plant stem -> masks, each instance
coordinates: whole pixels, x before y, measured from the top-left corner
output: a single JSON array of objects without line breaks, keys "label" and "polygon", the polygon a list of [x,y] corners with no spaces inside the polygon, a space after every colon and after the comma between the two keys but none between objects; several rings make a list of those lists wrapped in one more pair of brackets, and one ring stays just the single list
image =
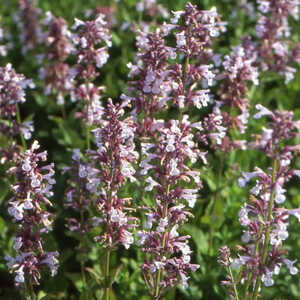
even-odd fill
[{"label": "plant stem", "polygon": [[[262,257],[262,265],[265,265],[267,257],[268,247],[270,240],[270,236],[271,228],[270,224],[272,216],[273,209],[275,196],[275,191],[274,186],[276,177],[277,167],[278,163],[276,159],[273,160],[272,171],[272,176],[271,191],[269,203],[268,207],[268,211],[267,218],[265,222],[267,227],[266,228],[265,237],[263,246]],[[262,280],[261,276],[258,276],[256,280],[254,292],[253,293],[252,300],[256,300],[258,296],[258,292],[261,285]]]},{"label": "plant stem", "polygon": [[105,295],[104,299],[107,300],[109,300],[110,282],[109,282],[110,280],[109,272],[110,268],[110,249],[108,249],[106,253],[105,268],[104,272],[105,282]]},{"label": "plant stem", "polygon": [[[184,91],[186,90],[187,78],[187,74],[189,63],[189,59],[190,61],[189,55],[187,55],[185,61],[184,69],[183,80]],[[183,117],[184,109],[184,108],[180,109],[179,110],[179,122],[181,122]]]},{"label": "plant stem", "polygon": [[232,271],[230,265],[228,265],[228,271],[230,275],[233,286],[235,298],[235,300],[239,300],[239,297],[236,285]]},{"label": "plant stem", "polygon": [[[249,273],[247,281],[245,287],[244,291],[245,299],[248,299],[249,294],[248,293],[249,288],[251,283],[253,273]],[[258,237],[255,244],[255,249],[254,253],[255,257],[257,256],[259,247],[259,240],[262,233],[263,228],[262,224],[260,224],[258,233]]]},{"label": "plant stem", "polygon": [[25,280],[25,296],[27,300],[36,300],[37,298],[34,292],[34,290],[31,282],[29,281],[31,280]]},{"label": "plant stem", "polygon": [[[157,300],[159,299],[160,289],[160,284],[162,272],[162,269],[159,269],[157,275],[155,286],[155,299]],[[168,209],[168,203],[164,203],[164,210],[163,217],[165,218],[167,217]],[[163,235],[162,246],[162,250],[164,249],[166,241],[166,230]],[[167,196],[169,195],[170,185],[168,185],[166,194]]]}]

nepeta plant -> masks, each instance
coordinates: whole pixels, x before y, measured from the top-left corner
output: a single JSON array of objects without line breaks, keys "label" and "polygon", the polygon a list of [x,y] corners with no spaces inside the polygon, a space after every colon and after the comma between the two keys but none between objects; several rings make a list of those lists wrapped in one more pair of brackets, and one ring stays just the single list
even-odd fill
[{"label": "nepeta plant", "polygon": [[[48,153],[38,153],[39,145],[36,141],[27,151],[25,140],[32,137],[33,122],[22,122],[19,105],[25,102],[25,89],[34,85],[9,64],[0,69],[0,173],[9,168],[10,179],[3,176],[0,180],[0,204],[7,203],[9,215],[13,218],[14,226],[5,225],[6,212],[0,215],[0,248],[4,255],[9,253],[9,232],[18,229],[11,241],[16,255],[6,255],[7,266],[14,277],[14,284],[31,299],[46,297],[86,299],[139,298],[149,297],[158,300],[166,298],[214,299],[224,296],[219,284],[220,268],[216,268],[216,250],[223,242],[236,244],[235,236],[239,229],[233,227],[234,209],[241,208],[237,217],[243,230],[240,244],[234,252],[226,246],[220,248],[219,263],[227,269],[228,277],[221,282],[228,288],[229,297],[237,299],[255,299],[265,296],[263,286],[275,285],[275,277],[285,265],[292,276],[298,273],[295,250],[284,245],[290,235],[289,222],[293,215],[300,220],[300,208],[291,209],[289,197],[293,195],[293,203],[299,201],[295,186],[287,193],[293,175],[300,177],[300,171],[292,167],[293,157],[300,152],[300,145],[292,146],[299,132],[299,121],[293,121],[293,112],[269,109],[260,104],[256,106],[258,112],[252,117],[252,101],[258,95],[272,107],[298,106],[293,98],[300,89],[295,81],[284,88],[292,95],[284,103],[274,92],[276,73],[284,77],[287,84],[296,74],[296,63],[300,63],[300,44],[289,23],[293,17],[297,21],[299,0],[275,0],[241,1],[233,8],[219,6],[223,12],[229,11],[235,21],[227,24],[214,7],[207,9],[208,0],[202,3],[203,11],[189,2],[179,11],[169,11],[157,0],[124,0],[101,7],[94,1],[88,1],[88,10],[83,7],[70,30],[66,20],[74,18],[73,12],[79,9],[78,3],[65,14],[68,1],[40,1],[40,7],[52,8],[55,13],[45,12],[45,18],[34,0],[18,0],[18,8],[13,25],[5,12],[11,9],[2,6],[5,27],[19,28],[21,45],[4,45],[7,34],[0,29],[0,59],[10,61],[17,58],[19,46],[23,54],[30,54],[15,61],[15,69],[31,77],[38,63],[40,70],[37,85],[39,89],[30,94],[31,101],[26,107],[27,120],[36,119],[37,135],[47,146],[59,166],[68,165],[62,170],[68,179],[56,175],[58,184],[65,192],[65,200],[61,208],[57,194],[58,215],[66,217],[64,223],[57,222],[57,230],[49,238],[57,237],[66,232],[68,238],[60,241],[59,247],[63,250],[57,282],[44,282],[44,270],[50,270],[52,277],[57,273],[58,251],[46,243],[53,223],[51,204],[54,164],[44,164]],[[233,184],[245,159],[250,163],[260,150],[264,161],[251,172],[243,172],[238,180],[238,186]],[[262,134],[254,134],[250,125],[259,117],[268,117],[268,126],[257,122],[255,128],[262,128]],[[241,206],[243,188],[252,181],[249,200]],[[106,87],[109,93],[122,95],[116,101],[104,99]],[[2,186],[11,181],[11,200],[3,201],[10,191]],[[130,59],[128,82],[124,81],[125,65]],[[67,163],[68,151],[73,148],[72,161]],[[84,137],[76,131],[80,125],[85,129]],[[23,145],[18,146],[18,134]],[[252,142],[245,140],[252,134]],[[136,34],[136,50],[133,41]],[[234,42],[226,45],[226,39]],[[103,81],[108,87],[100,86]]]},{"label": "nepeta plant", "polygon": [[19,36],[22,47],[22,51],[25,55],[28,51],[32,51],[38,44],[42,42],[43,36],[41,26],[39,19],[41,12],[36,6],[36,0],[18,0],[19,9],[15,16],[15,20],[20,32]]},{"label": "nepeta plant", "polygon": [[[214,56],[211,48],[212,38],[216,37],[223,28],[224,23],[220,21],[215,9],[208,11],[199,11],[192,4],[188,3],[183,11],[173,13],[172,24],[165,24],[158,28],[153,33],[140,32],[136,42],[140,49],[137,55],[136,65],[129,64],[130,76],[138,78],[132,81],[129,90],[130,96],[122,95],[123,100],[134,100],[133,114],[136,118],[139,136],[141,140],[141,152],[143,159],[140,164],[140,174],[150,176],[145,179],[145,191],[157,190],[154,199],[154,207],[143,207],[147,212],[147,220],[142,231],[138,232],[139,244],[143,246],[142,250],[150,255],[142,266],[144,277],[150,292],[155,299],[160,299],[168,289],[181,283],[186,288],[190,270],[195,271],[199,266],[190,263],[190,256],[192,252],[187,243],[189,236],[180,236],[176,229],[185,222],[193,215],[186,207],[185,200],[190,208],[194,206],[201,183],[198,171],[192,170],[187,166],[189,159],[193,165],[199,157],[206,163],[205,153],[200,152],[194,140],[193,129],[203,130],[201,122],[190,122],[183,111],[189,107],[195,106],[199,109],[208,105],[211,101],[207,87],[214,84],[213,64],[205,64],[213,60]],[[163,109],[167,109],[169,104],[174,105],[178,108],[178,120],[155,120],[153,116]],[[176,40],[176,47],[170,47],[166,45],[166,38],[172,32]],[[190,182],[194,187],[185,188],[186,182]],[[138,121],[141,114],[144,114],[141,123]],[[218,139],[218,134],[216,133],[210,137]],[[206,89],[197,86],[199,81]],[[179,63],[174,63],[174,59],[178,59]],[[216,125],[219,130],[224,128]],[[182,23],[178,21],[182,16]]]},{"label": "nepeta plant", "polygon": [[28,293],[32,298],[34,293],[32,285],[38,285],[41,277],[41,272],[45,266],[49,268],[53,277],[56,274],[58,265],[57,257],[58,251],[50,252],[44,251],[43,235],[51,230],[52,215],[46,208],[52,205],[48,198],[53,196],[52,185],[56,182],[53,178],[54,172],[53,168],[55,164],[40,166],[40,162],[47,161],[47,151],[36,153],[40,146],[36,140],[29,150],[19,154],[16,165],[8,170],[8,173],[15,176],[15,182],[11,185],[11,189],[14,195],[9,202],[9,206],[8,213],[12,216],[13,220],[17,225],[18,231],[16,237],[14,237],[14,248],[17,253],[16,257],[6,256],[7,265],[15,275],[15,285],[25,284]]},{"label": "nepeta plant", "polygon": [[[193,126],[187,119],[185,115],[182,121],[174,120],[165,123],[160,121],[154,122],[153,127],[154,143],[142,143],[142,153],[145,157],[141,164],[142,169],[141,174],[147,175],[145,191],[149,191],[156,190],[154,207],[144,208],[147,212],[147,221],[144,226],[143,230],[138,232],[139,241],[139,245],[142,245],[142,251],[151,255],[144,263],[142,267],[145,281],[151,294],[153,295],[154,299],[160,299],[166,290],[180,283],[187,288],[188,272],[197,270],[199,266],[190,263],[190,256],[192,252],[187,242],[190,236],[180,236],[177,230],[179,226],[186,222],[192,215],[186,205],[191,208],[194,207],[197,197],[197,193],[201,183],[198,172],[190,169],[187,165],[188,160],[194,163],[201,154],[194,143],[192,131]],[[183,182],[193,182],[196,188],[183,188]]]},{"label": "nepeta plant", "polygon": [[[240,295],[246,299],[257,299],[263,282],[265,286],[270,286],[274,284],[273,275],[278,275],[282,265],[286,265],[292,275],[298,274],[298,270],[295,266],[296,260],[292,261],[286,258],[287,252],[282,250],[282,244],[289,237],[288,228],[290,215],[294,215],[299,219],[299,209],[288,209],[281,206],[286,200],[286,190],[284,186],[291,178],[293,175],[300,176],[299,170],[293,170],[290,166],[293,156],[299,152],[299,145],[295,146],[287,145],[287,142],[295,137],[299,132],[300,126],[299,121],[293,121],[293,113],[289,111],[278,111],[272,112],[261,105],[255,106],[259,111],[253,116],[256,119],[266,115],[270,119],[268,128],[263,127],[262,134],[255,136],[255,141],[250,144],[250,148],[256,148],[260,150],[270,159],[272,166],[265,171],[257,167],[254,172],[248,173],[244,172],[238,181],[239,186],[243,187],[253,179],[256,179],[256,184],[251,190],[250,202],[245,204],[239,213],[239,222],[245,229],[242,238],[243,245],[238,247],[238,258],[232,259],[229,251],[224,248],[221,249],[220,262],[228,268],[231,276],[224,284],[234,287],[233,288],[236,299],[239,291]],[[234,278],[230,269],[239,269],[239,274]]]},{"label": "nepeta plant", "polygon": [[263,71],[270,70],[277,72],[285,77],[285,83],[287,83],[293,79],[296,69],[290,66],[290,63],[294,60],[292,51],[293,43],[288,39],[291,35],[291,29],[289,25],[289,17],[292,16],[296,21],[299,17],[299,2],[292,0],[258,0],[258,7],[259,13],[256,28],[256,34],[259,40],[255,46],[255,48],[258,64]]},{"label": "nepeta plant", "polygon": [[[250,105],[248,98],[248,82],[252,82],[256,87],[258,84],[258,71],[255,65],[255,61],[256,57],[251,53],[251,57],[243,46],[236,46],[229,55],[226,55],[223,62],[224,70],[222,74],[222,79],[219,94],[221,106],[226,107],[228,111],[222,112],[223,122],[227,129],[236,129],[242,133],[245,133],[247,126],[249,115],[248,109]],[[246,146],[238,141],[230,140],[227,135],[223,140],[220,148],[224,151],[228,152],[235,148]]]},{"label": "nepeta plant", "polygon": [[25,78],[23,74],[16,73],[11,64],[7,64],[6,67],[1,67],[0,70],[0,111],[2,118],[0,125],[0,130],[3,135],[9,138],[20,134],[22,141],[23,146],[25,146],[25,139],[30,139],[31,135],[33,131],[33,121],[22,122],[19,110],[19,104],[25,102],[25,90],[27,87],[34,88],[34,85],[32,81]]},{"label": "nepeta plant", "polygon": [[169,13],[167,9],[160,4],[158,4],[156,0],[143,0],[136,3],[136,10],[141,13],[147,13],[148,15],[153,17],[159,15],[166,19],[169,17]]},{"label": "nepeta plant", "polygon": [[70,68],[69,64],[65,62],[74,47],[71,41],[71,34],[67,27],[67,23],[64,19],[53,16],[51,12],[47,12],[46,17],[43,22],[47,29],[44,35],[44,39],[47,45],[44,66],[41,67],[40,72],[40,79],[45,80],[45,91],[46,95],[53,93],[57,95],[57,104],[60,105],[64,104],[64,97],[70,93],[74,87],[73,79],[70,73]]},{"label": "nepeta plant", "polygon": [[[116,250],[122,244],[127,250],[134,241],[132,231],[135,227],[136,219],[130,214],[134,209],[131,203],[131,198],[122,198],[118,196],[118,192],[127,181],[136,182],[134,175],[135,171],[132,165],[135,163],[138,157],[133,140],[135,131],[135,126],[131,117],[123,119],[124,111],[124,105],[114,105],[110,99],[106,107],[102,110],[101,119],[97,123],[97,128],[93,130],[97,147],[97,150],[88,150],[86,154],[88,158],[88,164],[80,163],[79,151],[75,151],[73,155],[73,160],[75,163],[72,168],[74,179],[67,191],[67,201],[66,205],[70,206],[80,212],[81,216],[80,223],[75,219],[69,219],[69,229],[84,234],[94,227],[99,228],[99,236],[94,237],[94,240],[99,242],[101,246],[105,249],[106,255],[103,265],[103,284],[105,288],[105,299],[108,299],[111,287],[113,282],[111,278],[110,261],[111,252]],[[88,205],[91,219],[83,220],[84,209],[88,210]],[[94,210],[90,210],[93,206]]]}]

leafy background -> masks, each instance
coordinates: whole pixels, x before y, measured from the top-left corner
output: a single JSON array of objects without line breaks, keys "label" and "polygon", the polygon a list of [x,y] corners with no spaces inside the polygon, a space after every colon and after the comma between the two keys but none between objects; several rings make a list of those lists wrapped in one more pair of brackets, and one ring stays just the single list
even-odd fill
[{"label": "leafy background", "polygon": [[[60,174],[61,167],[69,164],[71,159],[70,148],[85,148],[84,131],[74,117],[76,107],[67,100],[66,109],[66,118],[62,118],[60,109],[57,105],[54,97],[45,95],[42,90],[44,84],[38,80],[38,65],[35,55],[43,52],[43,46],[23,56],[18,38],[19,33],[13,17],[17,9],[17,0],[2,0],[0,7],[1,22],[13,43],[8,56],[0,59],[1,67],[11,61],[17,72],[25,74],[26,78],[33,78],[38,88],[27,92],[27,102],[21,107],[22,119],[33,119],[35,126],[34,139],[38,139],[43,148],[49,152],[48,160],[56,163],[56,177],[55,194],[52,200],[54,206],[53,211],[56,215],[53,232],[48,235],[46,243],[49,251],[58,249],[60,256],[60,264],[58,275],[53,278],[44,273],[38,290],[40,299],[47,295],[47,299],[84,299],[78,259],[83,258],[88,268],[90,290],[100,299],[101,295],[97,285],[101,271],[101,249],[94,243],[86,244],[90,250],[87,254],[76,251],[78,236],[68,234],[63,220],[73,213],[63,207],[65,186],[67,177]],[[195,217],[182,228],[182,232],[191,235],[192,250],[194,249],[193,262],[200,264],[200,269],[191,275],[190,286],[186,291],[180,288],[170,291],[164,299],[227,299],[226,290],[219,284],[225,277],[225,271],[216,263],[219,246],[227,245],[232,249],[239,244],[242,231],[237,219],[238,211],[249,195],[247,189],[241,189],[237,184],[237,179],[242,170],[252,170],[256,165],[265,168],[271,164],[260,152],[248,151],[235,151],[229,154],[214,152],[209,154],[209,166],[200,168],[204,185],[194,211]],[[72,26],[74,17],[83,18],[86,10],[102,6],[113,6],[117,24],[112,29],[112,45],[109,62],[104,66],[98,84],[106,86],[105,98],[112,97],[116,102],[126,87],[128,69],[125,64],[132,61],[136,50],[134,33],[130,30],[121,31],[120,26],[122,22],[137,22],[142,18],[146,21],[151,21],[151,17],[139,14],[135,8],[137,0],[121,0],[117,3],[95,0],[76,1],[72,0],[40,0],[38,4],[43,14],[49,10],[56,16],[63,16]],[[300,118],[300,71],[287,86],[277,74],[261,74],[259,87],[251,88],[250,94],[251,106],[260,103],[267,107],[294,110],[296,120]],[[122,264],[121,271],[113,287],[111,299],[149,299],[140,271],[143,255],[133,246],[128,252],[121,248],[112,258],[112,265],[116,268]],[[20,292],[14,288],[13,277],[8,271],[3,258],[7,253],[12,254],[13,237],[16,229],[7,213],[7,203],[10,197],[9,186],[9,179],[6,175],[4,167],[0,167],[0,299],[22,299]],[[231,47],[240,44],[242,37],[249,34],[253,36],[255,23],[244,11],[239,9],[240,1],[229,0],[217,1],[191,1],[201,9],[209,9],[215,5],[224,20],[228,22],[228,30],[220,38],[216,45],[215,51],[224,54],[228,53]],[[277,277],[275,286],[265,289],[263,299],[300,299],[299,276],[292,276],[283,268]],[[299,260],[300,239],[299,239],[300,225],[293,219],[290,226],[290,236],[285,246],[289,252],[289,257]],[[300,207],[299,181],[289,183],[287,207]],[[170,10],[181,10],[187,2],[180,0],[158,1]],[[122,193],[133,198],[137,204],[140,200],[141,193],[135,186],[128,184]],[[250,121],[249,129],[243,137],[250,141],[251,134],[259,132],[264,121]],[[300,24],[294,22],[292,40],[299,41]],[[0,147],[5,146],[6,140],[0,136]],[[294,166],[300,170],[300,160],[296,159]],[[161,23],[160,17],[156,17],[156,22]],[[145,201],[152,201],[148,195]]]}]

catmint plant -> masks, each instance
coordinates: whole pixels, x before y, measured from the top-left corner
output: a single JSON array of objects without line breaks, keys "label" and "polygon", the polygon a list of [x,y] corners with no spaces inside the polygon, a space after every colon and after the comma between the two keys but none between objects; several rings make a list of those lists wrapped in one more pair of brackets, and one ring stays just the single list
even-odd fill
[{"label": "catmint plant", "polygon": [[[239,187],[244,187],[253,179],[257,180],[251,190],[250,202],[246,203],[239,212],[239,222],[244,228],[242,238],[243,245],[238,246],[238,258],[232,258],[228,255],[227,267],[234,269],[238,269],[239,274],[233,278],[232,274],[224,284],[228,285],[235,290],[237,289],[242,297],[257,299],[261,290],[262,283],[266,286],[270,286],[274,285],[273,275],[279,275],[280,269],[284,264],[293,276],[299,272],[296,266],[296,260],[289,260],[287,257],[287,251],[282,251],[282,245],[289,235],[288,231],[289,217],[294,214],[299,220],[299,209],[289,209],[282,206],[287,199],[285,185],[290,180],[293,175],[299,176],[299,170],[295,170],[291,167],[291,163],[293,156],[299,153],[299,145],[295,146],[289,145],[288,141],[292,139],[299,133],[300,125],[299,121],[293,121],[293,113],[289,111],[277,111],[273,112],[259,104],[255,107],[259,110],[254,116],[255,120],[266,115],[269,119],[269,127],[262,127],[262,134],[254,136],[254,140],[248,147],[259,149],[270,159],[272,166],[265,171],[257,167],[253,172],[243,172],[238,181]],[[224,260],[224,251],[221,251],[222,260]]]},{"label": "catmint plant", "polygon": [[160,4],[158,4],[156,0],[143,0],[136,3],[136,10],[140,13],[148,13],[146,14],[153,17],[157,17],[159,15],[160,15],[165,19],[169,18],[169,13],[167,9]]},{"label": "catmint plant", "polygon": [[[70,206],[80,212],[81,216],[81,221],[69,219],[69,229],[84,234],[91,228],[99,228],[100,234],[94,238],[105,250],[105,260],[103,266],[103,273],[105,292],[105,299],[109,299],[109,295],[112,284],[110,266],[110,257],[112,252],[122,245],[127,249],[133,244],[133,238],[132,229],[136,227],[136,219],[130,214],[134,210],[131,204],[131,198],[122,198],[118,196],[119,191],[127,181],[134,182],[136,181],[133,165],[138,158],[138,154],[135,150],[134,137],[135,129],[135,125],[131,117],[123,119],[125,104],[121,105],[114,105],[110,99],[105,109],[102,109],[102,117],[97,122],[97,128],[93,130],[97,150],[88,150],[86,153],[89,162],[85,164],[80,161],[79,151],[74,151],[73,158],[74,163],[72,169],[78,172],[75,176],[74,184],[68,188],[66,205]],[[83,211],[89,209],[92,218],[85,221],[83,219]]]},{"label": "catmint plant", "polygon": [[[179,226],[188,221],[189,218],[193,216],[189,209],[194,207],[197,197],[198,189],[201,185],[201,183],[198,171],[192,170],[186,165],[188,161],[195,163],[201,154],[193,140],[193,126],[188,120],[186,115],[182,121],[174,120],[168,122],[158,121],[154,122],[152,129],[156,137],[155,143],[142,143],[142,153],[145,158],[140,165],[142,169],[141,174],[145,175],[147,184],[145,191],[150,192],[155,189],[155,205],[152,207],[145,207],[147,219],[143,229],[137,233],[139,239],[138,244],[142,246],[142,251],[149,254],[142,267],[144,278],[150,293],[153,295],[154,299],[161,299],[162,295],[170,288],[180,284],[185,288],[187,287],[188,275],[191,271],[197,270],[199,266],[190,263],[192,252],[188,244],[189,236],[183,236],[178,233]],[[182,188],[185,182],[193,182],[194,188]]]},{"label": "catmint plant", "polygon": [[54,164],[40,166],[41,162],[47,161],[47,152],[37,152],[40,146],[37,141],[34,141],[30,149],[19,155],[15,166],[9,169],[8,173],[15,176],[15,182],[11,185],[11,189],[13,196],[9,202],[8,212],[17,226],[18,230],[17,234],[14,238],[14,249],[16,252],[16,257],[6,256],[5,259],[10,270],[15,274],[15,285],[25,285],[27,292],[31,299],[35,299],[33,285],[38,285],[41,278],[41,272],[45,267],[49,267],[52,277],[57,273],[58,261],[57,259],[58,251],[48,252],[44,250],[44,246],[43,235],[50,231],[53,218],[52,214],[47,211],[47,207],[52,206],[49,197],[53,196],[52,187],[55,182],[53,178],[54,172]]},{"label": "catmint plant", "polygon": [[[181,284],[186,288],[190,270],[195,271],[199,266],[190,263],[190,256],[192,252],[187,243],[189,236],[180,236],[177,229],[193,215],[186,206],[193,207],[196,201],[198,190],[201,186],[199,171],[191,170],[187,165],[189,159],[193,165],[200,157],[206,163],[205,153],[199,151],[194,140],[194,132],[203,130],[201,122],[190,122],[184,111],[193,106],[200,109],[209,105],[213,101],[208,88],[214,84],[213,64],[206,64],[213,61],[214,55],[211,48],[213,39],[218,36],[220,31],[224,30],[225,23],[220,21],[215,8],[208,11],[199,11],[189,2],[183,11],[173,13],[172,24],[164,24],[151,32],[139,32],[137,39],[137,44],[139,51],[136,56],[136,65],[129,64],[130,71],[129,76],[138,79],[131,81],[128,91],[130,96],[122,95],[122,100],[134,100],[133,114],[137,122],[138,132],[141,142],[141,154],[143,158],[139,165],[141,176],[146,176],[143,185],[142,197],[146,196],[146,192],[156,190],[153,206],[142,207],[146,210],[147,220],[143,229],[138,232],[139,242],[144,252],[150,254],[142,266],[144,278],[150,293],[159,300],[168,289]],[[168,110],[169,105],[174,105],[178,111],[178,120],[157,120],[153,117],[159,112]],[[177,43],[175,47],[167,46],[167,36],[172,34]],[[190,182],[189,188],[185,188],[186,182]],[[138,120],[143,115],[142,122]],[[219,123],[218,129],[222,129]]]},{"label": "catmint plant", "polygon": [[0,125],[0,130],[3,135],[9,138],[20,134],[22,141],[23,146],[26,147],[25,140],[30,139],[33,131],[33,122],[31,121],[22,122],[19,110],[19,104],[26,102],[25,95],[25,90],[27,87],[34,88],[34,85],[32,81],[25,78],[23,74],[16,73],[11,64],[8,64],[4,67],[0,67],[0,112],[1,116]]},{"label": "catmint plant", "polygon": [[36,5],[36,0],[18,0],[19,11],[15,15],[15,21],[18,27],[20,32],[19,36],[22,47],[22,53],[25,54],[29,51],[33,50],[39,44],[43,41],[43,36],[40,22],[39,17],[41,13],[40,9]]},{"label": "catmint plant", "polygon": [[[224,71],[220,76],[221,84],[219,92],[220,102],[217,103],[214,110],[215,113],[223,108],[222,117],[222,124],[226,130],[235,129],[244,134],[247,127],[249,115],[248,109],[250,105],[248,98],[248,82],[252,82],[256,87],[258,84],[258,70],[255,64],[256,56],[247,52],[243,46],[235,46],[230,54],[225,56],[223,63]],[[225,152],[229,152],[236,148],[246,149],[245,141],[242,141],[230,139],[229,134],[225,134],[224,138],[220,138],[214,146]]]},{"label": "catmint plant", "polygon": [[293,43],[287,39],[291,36],[291,29],[289,25],[289,17],[292,17],[298,21],[299,15],[299,2],[292,0],[284,0],[280,1],[274,0],[257,0],[259,10],[258,19],[256,27],[256,34],[259,39],[256,45],[258,63],[263,71],[270,70],[283,75],[285,79],[285,83],[287,83],[293,79],[296,71],[297,70],[289,65],[294,59],[293,54]]},{"label": "catmint plant", "polygon": [[88,21],[83,21],[75,18],[75,23],[72,28],[75,32],[72,36],[72,40],[75,46],[73,53],[77,58],[77,63],[72,70],[76,83],[76,88],[71,91],[71,101],[83,100],[86,104],[81,116],[90,127],[100,117],[97,112],[101,110],[97,109],[101,106],[99,99],[101,98],[100,93],[103,89],[103,87],[97,87],[92,83],[99,74],[97,70],[101,68],[107,61],[109,56],[108,53],[108,49],[111,45],[111,38],[109,30],[106,25],[105,17],[103,14],[99,14],[94,20]]},{"label": "catmint plant", "polygon": [[53,93],[57,95],[57,105],[64,105],[64,97],[74,89],[74,81],[70,73],[70,68],[69,64],[65,62],[73,49],[73,45],[71,41],[71,32],[68,30],[66,21],[62,17],[56,18],[52,13],[48,11],[43,22],[47,29],[44,33],[44,37],[46,44],[45,64],[40,68],[40,79],[45,80],[45,86],[44,90],[46,95]]}]

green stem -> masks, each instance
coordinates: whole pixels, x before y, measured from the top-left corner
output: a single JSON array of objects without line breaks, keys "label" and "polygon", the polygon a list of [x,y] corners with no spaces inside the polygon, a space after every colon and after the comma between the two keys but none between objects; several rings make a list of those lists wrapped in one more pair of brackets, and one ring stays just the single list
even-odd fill
[{"label": "green stem", "polygon": [[61,111],[63,119],[66,120],[66,113],[65,108],[65,104],[61,105]]},{"label": "green stem", "polygon": [[[189,55],[187,55],[185,61],[184,69],[183,80],[184,92],[186,87],[187,81],[187,73],[190,57],[189,59]],[[179,109],[179,122],[181,122],[183,117],[184,109],[183,107],[183,109]]]},{"label": "green stem", "polygon": [[[247,281],[245,287],[244,291],[245,297],[245,299],[248,299],[249,294],[248,292],[251,282],[253,275],[253,273],[249,273]],[[260,237],[262,233],[263,227],[261,223],[259,227],[258,236],[255,245],[255,249],[254,254],[255,258],[258,254],[259,244]]]},{"label": "green stem", "polygon": [[[220,156],[220,162],[218,172],[218,179],[216,185],[216,187],[217,189],[213,198],[213,205],[211,213],[211,220],[215,214],[216,207],[218,200],[221,195],[221,189],[220,191],[221,185],[223,172],[224,166],[224,158],[225,158],[223,153],[221,153]],[[213,251],[213,243],[214,231],[214,227],[212,226],[210,226],[209,241],[209,247],[210,251]]]},{"label": "green stem", "polygon": [[28,300],[36,300],[37,298],[34,291],[32,283],[31,284],[30,280],[25,280],[25,298]]},{"label": "green stem", "polygon": [[[272,216],[273,208],[274,204],[275,194],[274,186],[276,177],[277,167],[278,163],[276,159],[273,160],[272,171],[272,176],[271,191],[269,203],[268,208],[267,218],[265,222],[267,227],[266,229],[264,242],[263,246],[262,257],[262,265],[265,265],[267,257],[269,243],[270,241],[270,236],[271,228],[270,224]],[[261,276],[258,276],[256,280],[255,286],[252,298],[252,300],[256,300],[258,297],[258,292],[261,285],[262,280]]]},{"label": "green stem", "polygon": [[[18,104],[16,104],[16,110],[17,122],[19,126],[20,126],[22,122],[21,121],[20,111],[19,108]],[[22,145],[25,150],[27,147],[26,142],[22,133],[20,131],[20,136]]]},{"label": "green stem", "polygon": [[[155,286],[155,299],[157,300],[159,299],[160,291],[160,284],[162,273],[162,269],[159,269],[157,275]],[[164,209],[163,218],[166,218],[168,213],[168,203],[164,203]],[[162,249],[163,251],[165,246],[166,240],[166,230],[163,235],[162,245]],[[166,194],[168,197],[170,189],[170,185],[168,185]]]},{"label": "green stem", "polygon": [[228,265],[228,271],[230,275],[233,286],[235,298],[235,300],[239,300],[239,297],[236,285],[232,271],[230,265]]},{"label": "green stem", "polygon": [[89,125],[86,124],[86,145],[88,150],[90,150],[90,130]]},{"label": "green stem", "polygon": [[105,295],[104,299],[107,300],[109,300],[110,284],[110,273],[109,275],[110,267],[110,250],[109,247],[106,253],[105,268],[104,272],[105,282]]}]

